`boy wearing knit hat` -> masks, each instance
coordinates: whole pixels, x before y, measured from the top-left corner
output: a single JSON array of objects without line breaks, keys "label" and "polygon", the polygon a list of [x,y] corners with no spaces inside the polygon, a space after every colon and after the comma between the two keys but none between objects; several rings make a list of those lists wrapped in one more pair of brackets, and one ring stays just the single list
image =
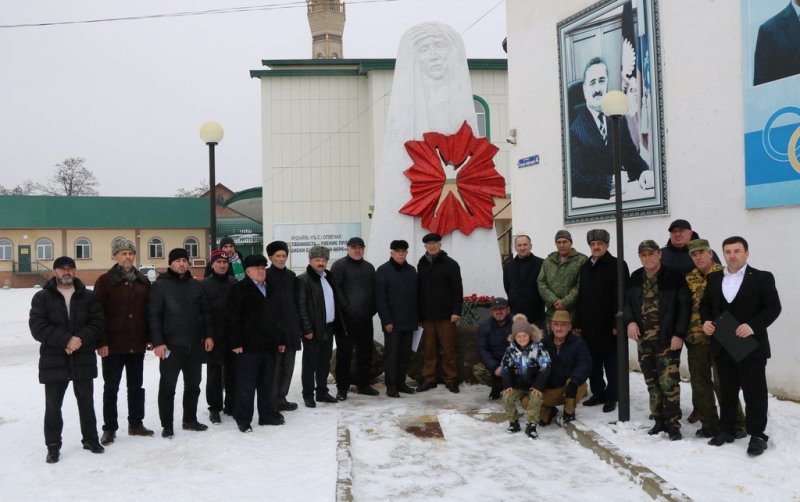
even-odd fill
[{"label": "boy wearing knit hat", "polygon": [[511,334],[508,338],[510,343],[501,361],[501,377],[503,384],[503,403],[509,422],[508,433],[520,432],[516,402],[527,396],[529,399],[526,407],[527,419],[525,430],[526,435],[533,440],[539,437],[536,428],[546,382],[550,371],[550,356],[541,343],[542,334],[538,327],[530,324],[524,314],[516,314],[513,319]]}]

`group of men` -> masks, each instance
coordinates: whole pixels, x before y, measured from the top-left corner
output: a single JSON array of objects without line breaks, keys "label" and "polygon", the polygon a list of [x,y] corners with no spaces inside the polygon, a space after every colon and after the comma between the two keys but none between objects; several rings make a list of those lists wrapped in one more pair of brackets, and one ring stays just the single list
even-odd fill
[{"label": "group of men", "polygon": [[[327,268],[331,250],[319,245],[309,249],[307,270],[298,276],[286,267],[290,247],[283,241],[274,241],[265,248],[272,264],[261,254],[242,258],[230,237],[221,239],[222,249],[211,253],[206,277],[201,282],[190,275],[188,251],[178,247],[169,252],[169,268],[152,284],[135,268],[136,247],[130,240],[116,239],[111,248],[116,265],[97,279],[93,293],[75,276],[76,262],[67,256],[54,260],[54,277],[33,297],[30,318],[31,335],[40,343],[39,379],[45,386],[46,405],[44,427],[48,464],[59,461],[62,429],[61,405],[70,380],[78,403],[84,448],[98,454],[115,441],[118,428],[117,396],[124,369],[127,383],[129,436],[152,436],[154,432],[144,426],[143,358],[150,348],[159,359],[158,406],[163,438],[173,438],[174,395],[179,374],[184,374],[182,430],[206,431],[196,417],[203,363],[207,364],[206,395],[211,423],[221,423],[221,413],[233,416],[241,432],[249,432],[256,411],[259,425],[280,425],[286,422],[281,412],[298,409],[287,399],[297,351],[302,350],[302,397],[306,407],[347,400],[351,385],[351,360],[355,350],[355,384],[359,395],[379,395],[372,386],[373,318],[377,312],[384,335],[386,396],[394,398],[435,388],[442,379],[450,392],[459,393],[455,327],[462,312],[463,289],[459,264],[442,249],[441,236],[432,232],[423,238],[425,252],[415,268],[407,262],[408,241],[391,241],[388,260],[377,268],[364,259],[365,242],[357,236],[347,242],[347,255]],[[556,250],[545,259],[533,256],[530,236],[515,237],[516,256],[504,265],[503,278],[508,299],[493,298],[490,318],[482,322],[478,330],[476,378],[491,387],[490,399],[501,397],[500,363],[511,329],[510,315],[521,313],[548,333],[543,342],[553,361],[542,403],[540,425],[548,425],[559,415],[556,406],[564,405],[563,421],[575,420],[576,404],[592,390],[586,406],[603,404],[603,412],[613,412],[617,403],[616,316],[623,315],[628,337],[637,342],[640,366],[649,392],[653,434],[665,431],[672,440],[680,439],[679,362],[681,346],[687,342],[695,408],[703,424],[696,435],[711,438],[710,444],[719,446],[750,434],[749,454],[758,455],[767,448],[766,424],[767,400],[765,365],[770,354],[766,328],[779,316],[780,304],[772,275],[747,266],[748,242],[736,236],[722,242],[727,268],[717,264],[708,242],[699,238],[686,220],[676,220],[670,227],[670,242],[661,250],[652,239],[641,242],[638,250],[642,266],[627,279],[625,306],[616,305],[617,261],[608,251],[610,234],[601,228],[587,232],[590,258],[574,250],[568,230],[556,233]],[[424,379],[415,389],[405,383],[415,329],[423,328]],[[743,355],[714,331],[722,313],[734,317],[736,338],[757,340],[756,348]],[[95,352],[101,356],[103,381],[103,435],[98,439],[92,393],[97,371]],[[336,343],[336,397],[329,393],[328,382],[334,339]],[[739,389],[743,389],[747,413],[744,419],[738,400]],[[719,416],[711,389],[718,384]]]},{"label": "group of men", "polygon": [[[490,317],[479,326],[478,352],[482,364],[475,366],[475,377],[492,387],[490,398],[497,399],[501,396],[499,365],[511,327],[510,316],[523,312],[532,323],[549,330],[544,343],[558,333],[554,315],[569,322],[567,329],[581,340],[590,356],[589,372],[580,380],[582,364],[574,364],[569,382],[577,384],[578,396],[587,377],[592,396],[582,403],[586,406],[602,405],[605,413],[616,409],[618,397],[617,316],[622,316],[625,334],[637,343],[638,359],[649,393],[651,417],[655,423],[648,433],[666,432],[671,441],[680,439],[680,351],[686,343],[693,398],[692,423],[698,420],[702,423],[695,435],[708,438],[711,445],[719,446],[750,435],[748,454],[755,456],[766,451],[767,393],[765,367],[770,354],[767,328],[782,310],[772,274],[747,265],[748,241],[735,235],[721,243],[726,264],[723,268],[707,240],[700,239],[687,220],[679,219],[671,223],[669,243],[662,249],[652,240],[643,240],[637,248],[642,267],[630,274],[624,261],[625,303],[621,307],[617,301],[617,259],[608,252],[610,234],[604,229],[591,229],[586,235],[591,254],[589,258],[573,250],[571,233],[562,229],[554,236],[557,250],[544,259],[533,256],[530,236],[518,235],[515,239],[516,256],[504,264],[504,282],[509,301],[494,299]],[[558,403],[565,404],[564,418],[573,419],[575,388],[559,387],[551,372],[547,389],[559,388]],[[733,319],[733,327],[715,337],[716,326],[724,316]],[[738,397],[740,389],[745,397],[746,415],[742,410]],[[718,414],[714,396],[715,392],[720,405]]]}]

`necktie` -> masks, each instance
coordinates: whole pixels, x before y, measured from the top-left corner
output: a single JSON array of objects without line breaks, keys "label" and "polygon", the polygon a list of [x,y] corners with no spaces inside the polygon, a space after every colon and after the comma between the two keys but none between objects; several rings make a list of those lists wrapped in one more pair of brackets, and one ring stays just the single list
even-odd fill
[{"label": "necktie", "polygon": [[606,123],[604,114],[601,111],[598,115],[599,129],[599,131],[603,139],[604,143],[607,143],[607,136]]}]

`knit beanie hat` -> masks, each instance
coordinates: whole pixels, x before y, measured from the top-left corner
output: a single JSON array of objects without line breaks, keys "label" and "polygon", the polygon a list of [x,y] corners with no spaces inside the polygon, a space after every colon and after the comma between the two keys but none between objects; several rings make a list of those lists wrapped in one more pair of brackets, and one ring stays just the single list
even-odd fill
[{"label": "knit beanie hat", "polygon": [[520,313],[515,315],[514,315],[513,319],[511,332],[509,336],[509,341],[514,341],[516,334],[520,332],[526,332],[532,339],[534,334],[533,327],[529,322],[525,314]]},{"label": "knit beanie hat", "polygon": [[133,251],[135,254],[137,250],[134,243],[127,239],[122,238],[115,240],[112,244],[112,256],[114,256],[119,252],[125,250]]},{"label": "knit beanie hat", "polygon": [[168,263],[170,264],[174,261],[183,258],[189,260],[189,256],[187,251],[183,248],[174,248],[169,252],[168,259]]},{"label": "knit beanie hat", "polygon": [[573,240],[570,232],[566,230],[562,229],[557,232],[554,240],[556,241],[561,238],[565,238],[571,242],[573,242]]},{"label": "knit beanie hat", "polygon": [[212,264],[216,261],[219,260],[223,260],[227,262],[228,262],[228,258],[226,253],[224,251],[220,250],[216,250],[211,253],[211,255],[209,259],[209,263]]},{"label": "knit beanie hat", "polygon": [[235,244],[234,240],[230,236],[226,235],[220,239],[220,248],[224,246],[225,245],[230,244],[235,246]]}]

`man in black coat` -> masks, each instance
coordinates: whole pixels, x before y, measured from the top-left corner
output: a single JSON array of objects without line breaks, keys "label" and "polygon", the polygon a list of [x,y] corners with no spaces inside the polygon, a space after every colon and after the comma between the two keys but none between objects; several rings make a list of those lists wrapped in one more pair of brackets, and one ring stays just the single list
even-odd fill
[{"label": "man in black coat", "polygon": [[309,251],[309,263],[305,273],[298,276],[296,284],[296,302],[303,335],[302,380],[302,391],[305,407],[316,408],[316,402],[337,403],[337,399],[329,393],[327,382],[332,352],[333,339],[337,330],[344,329],[339,311],[336,284],[332,273],[326,269],[330,254],[330,249],[323,246],[314,246]]},{"label": "man in black coat", "polygon": [[[690,222],[684,219],[676,219],[670,224],[669,229],[670,237],[665,247],[661,248],[661,263],[680,272],[684,276],[694,269],[695,265],[690,255],[688,247],[688,243],[692,240],[699,238],[699,234],[693,230]],[[712,249],[713,261],[716,263],[720,263],[719,257]]]},{"label": "man in black coat", "polygon": [[548,376],[540,410],[540,425],[549,425],[557,415],[557,406],[563,404],[562,424],[576,420],[576,404],[587,394],[586,381],[590,374],[592,365],[591,355],[584,341],[572,332],[571,318],[568,311],[558,310],[553,315],[550,325],[550,331],[542,341],[551,358],[550,372]]},{"label": "man in black coat", "polygon": [[117,263],[107,272],[99,277],[95,283],[93,292],[103,309],[106,329],[98,344],[97,352],[101,359],[104,383],[103,400],[103,413],[104,423],[101,444],[106,446],[114,442],[118,428],[117,397],[124,369],[126,377],[128,413],[128,434],[134,436],[152,436],[154,432],[143,425],[145,413],[145,390],[143,386],[144,357],[147,349],[151,347],[148,334],[146,312],[148,294],[151,286],[150,281],[134,265],[136,250],[134,243],[127,239],[116,239],[112,244],[112,257]]},{"label": "man in black coat", "polygon": [[289,402],[287,398],[293,374],[296,358],[296,352],[301,350],[301,343],[302,335],[300,321],[295,300],[295,292],[296,274],[286,267],[289,249],[287,243],[283,241],[273,241],[266,248],[271,264],[267,270],[266,279],[267,289],[270,293],[270,299],[278,304],[282,317],[286,341],[286,350],[276,353],[275,368],[275,377],[272,396],[274,408],[279,412],[296,410],[298,406],[296,402]]},{"label": "man in black coat", "polygon": [[258,402],[259,425],[282,425],[285,418],[273,407],[272,390],[275,374],[274,365],[276,352],[284,353],[286,346],[284,330],[281,320],[280,307],[265,283],[267,259],[260,255],[250,255],[244,259],[244,265],[246,277],[232,286],[229,298],[229,323],[228,343],[232,351],[237,354],[235,418],[240,432],[252,432],[251,423],[254,412],[253,402],[257,388],[262,397]]},{"label": "man in black coat", "polygon": [[[616,407],[618,398],[616,314],[618,310],[617,301],[617,259],[608,252],[610,236],[605,229],[594,229],[587,232],[587,241],[591,250],[591,256],[581,267],[579,274],[579,289],[574,327],[586,343],[592,356],[592,372],[590,378],[591,398],[582,403],[586,406],[593,406],[603,404],[603,412],[612,412]],[[628,265],[624,263],[624,280],[628,279]],[[603,376],[605,370],[607,385]]]},{"label": "man in black coat", "polygon": [[[704,333],[711,337],[709,352],[716,362],[721,387],[720,398],[720,433],[710,440],[709,445],[720,446],[734,441],[738,396],[741,388],[745,402],[746,428],[751,437],[747,452],[751,456],[761,455],[767,448],[768,435],[764,434],[767,423],[768,399],[765,371],[767,360],[771,355],[767,329],[777,318],[782,310],[773,275],[769,272],[758,270],[748,265],[749,249],[747,241],[743,237],[735,236],[723,240],[723,254],[727,266],[724,270],[708,274],[706,289],[700,305],[701,318]],[[757,347],[738,362],[729,351],[730,345],[723,345],[716,334],[715,322],[723,312],[727,312],[739,323],[735,331],[736,337],[744,339],[752,337],[758,342]]]},{"label": "man in black coat", "polygon": [[79,413],[83,448],[96,453],[103,453],[104,449],[99,443],[93,400],[93,379],[97,377],[97,364],[94,350],[103,332],[104,323],[102,309],[95,297],[75,275],[76,264],[72,258],[64,256],[55,260],[53,264],[54,277],[47,282],[42,290],[36,293],[32,299],[29,321],[32,336],[40,343],[39,380],[45,387],[45,400],[44,435],[48,451],[46,459],[47,464],[58,462],[62,443],[63,422],[61,408],[68,384],[72,380]]},{"label": "man in black coat", "polygon": [[154,353],[160,360],[160,376],[158,402],[163,438],[174,438],[174,396],[178,377],[182,372],[184,385],[182,430],[201,431],[207,430],[207,425],[197,422],[197,407],[201,384],[203,353],[213,351],[214,341],[213,323],[210,305],[200,282],[193,278],[189,269],[188,252],[182,248],[175,248],[168,254],[169,268],[165,273],[160,275],[152,287],[148,300],[148,320]]},{"label": "man in black coat", "polygon": [[336,342],[337,347],[336,368],[337,400],[346,400],[350,384],[350,372],[353,348],[356,356],[356,383],[359,394],[377,396],[379,392],[370,386],[370,376],[373,350],[374,346],[373,318],[376,313],[375,298],[375,267],[363,258],[366,243],[359,237],[351,237],[347,243],[347,255],[336,261],[330,269],[336,278],[339,293],[340,305],[346,330],[337,333]]},{"label": "man in black coat", "polygon": [[418,328],[417,272],[406,260],[409,244],[404,240],[393,240],[390,245],[390,259],[377,268],[375,291],[376,305],[384,335],[385,353],[384,357],[386,390],[387,396],[398,398],[400,393],[414,394],[414,390],[406,384],[406,376],[411,355],[413,331]]},{"label": "man in black coat", "polygon": [[418,263],[419,314],[423,329],[424,356],[423,383],[416,388],[418,393],[437,387],[437,366],[439,345],[443,352],[442,364],[446,387],[453,393],[459,393],[458,372],[456,360],[456,324],[460,319],[463,300],[463,288],[459,264],[441,250],[441,236],[436,233],[429,233],[423,237],[426,253],[420,259]]},{"label": "man in black coat", "polygon": [[489,399],[495,400],[500,398],[504,386],[501,378],[502,374],[501,362],[509,343],[509,337],[512,333],[512,323],[509,318],[509,308],[508,301],[500,296],[492,299],[490,306],[491,317],[481,322],[478,328],[476,349],[481,362],[472,367],[474,375],[479,382],[491,388]]},{"label": "man in black coat", "polygon": [[661,264],[661,252],[654,240],[646,240],[639,243],[638,252],[642,267],[632,274],[627,284],[624,317],[628,338],[637,342],[639,364],[647,386],[650,399],[650,413],[656,424],[647,432],[653,436],[664,430],[672,441],[682,439],[679,420],[681,416],[680,401],[680,354],[688,328],[691,309],[691,302],[685,276],[672,268]]},{"label": "man in black coat", "polygon": [[220,424],[222,411],[232,416],[235,404],[235,365],[234,354],[226,344],[228,305],[228,298],[231,288],[237,281],[229,272],[230,268],[227,254],[221,250],[212,251],[209,261],[211,272],[201,283],[208,300],[214,327],[215,338],[213,350],[206,353],[206,387],[205,392],[209,413],[209,420],[214,424]]},{"label": "man in black coat", "polygon": [[537,325],[543,331],[545,327],[545,318],[544,303],[538,291],[537,279],[544,259],[532,254],[532,243],[530,237],[526,235],[517,235],[515,239],[515,249],[517,253],[516,257],[506,262],[503,266],[503,276],[504,288],[508,298],[511,316],[520,313],[525,314],[530,323]]}]

